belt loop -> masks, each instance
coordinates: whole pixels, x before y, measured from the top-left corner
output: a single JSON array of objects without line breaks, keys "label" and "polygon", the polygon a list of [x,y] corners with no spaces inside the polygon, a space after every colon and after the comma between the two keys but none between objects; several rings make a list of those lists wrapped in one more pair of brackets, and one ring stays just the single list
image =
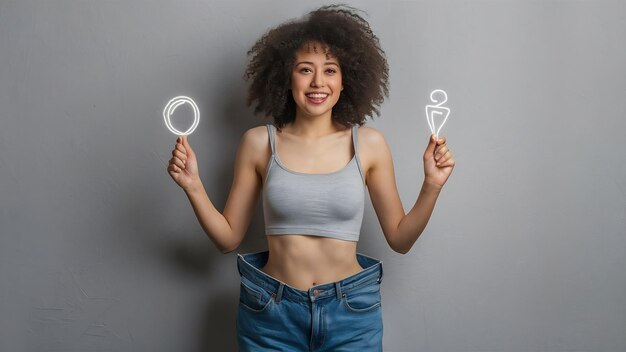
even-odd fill
[{"label": "belt loop", "polygon": [[284,285],[283,283],[280,283],[277,293],[276,292],[275,302],[278,303],[280,302],[282,296]]},{"label": "belt loop", "polygon": [[335,282],[335,286],[337,298],[339,300],[343,299],[342,298],[342,294],[340,282]]}]

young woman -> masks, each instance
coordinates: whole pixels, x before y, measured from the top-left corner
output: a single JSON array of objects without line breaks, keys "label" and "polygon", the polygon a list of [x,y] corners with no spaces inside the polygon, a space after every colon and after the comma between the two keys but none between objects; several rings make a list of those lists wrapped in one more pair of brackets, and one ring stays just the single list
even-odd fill
[{"label": "young woman", "polygon": [[[388,68],[384,53],[366,21],[352,8],[341,6],[326,6],[310,13],[302,19],[288,22],[270,30],[252,47],[246,77],[251,80],[248,103],[256,103],[255,111],[273,119],[272,123],[250,129],[243,134],[236,156],[233,184],[223,212],[218,211],[207,196],[199,176],[196,157],[186,137],[178,138],[167,170],[176,183],[184,189],[202,227],[214,244],[224,253],[235,250],[242,241],[260,192],[262,196],[268,251],[238,255],[237,262],[241,278],[237,326],[239,349],[246,351],[382,351],[382,311],[380,300],[382,261],[356,252],[363,215],[366,187],[388,244],[396,252],[407,253],[425,228],[440,192],[455,164],[445,139],[432,136],[423,155],[425,176],[419,196],[409,213],[405,214],[396,186],[392,158],[384,137],[378,130],[364,126],[366,116],[375,114],[388,92]],[[409,114],[421,114],[419,109]]]}]

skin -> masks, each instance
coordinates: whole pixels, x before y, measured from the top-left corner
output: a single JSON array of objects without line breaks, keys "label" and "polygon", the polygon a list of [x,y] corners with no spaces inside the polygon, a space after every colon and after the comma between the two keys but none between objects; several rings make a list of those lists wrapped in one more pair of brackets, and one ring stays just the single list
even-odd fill
[{"label": "skin", "polygon": [[[343,168],[354,155],[350,129],[331,120],[332,109],[343,90],[340,62],[334,57],[327,58],[323,51],[316,53],[305,45],[297,53],[292,75],[292,94],[297,106],[295,121],[283,127],[276,135],[276,152],[285,166],[292,170],[305,173],[329,173]],[[167,171],[177,184],[183,188],[203,229],[215,245],[224,253],[234,251],[243,240],[263,186],[265,173],[271,153],[266,126],[250,128],[242,137],[236,155],[233,183],[223,213],[219,212],[210,201],[199,177],[196,156],[185,136],[178,138]],[[424,178],[418,198],[410,211],[405,213],[397,190],[392,157],[384,136],[376,129],[364,126],[359,128],[359,156],[370,198],[387,242],[394,251],[404,254],[409,251],[426,226],[440,192],[454,168],[455,162],[443,136],[437,140],[433,134],[423,154]],[[293,234],[277,236],[266,236],[270,254],[264,272],[294,288],[307,290],[316,285],[340,280],[363,270],[356,260],[356,242],[323,237]],[[319,92],[329,94],[325,101],[307,99],[306,93]]]}]

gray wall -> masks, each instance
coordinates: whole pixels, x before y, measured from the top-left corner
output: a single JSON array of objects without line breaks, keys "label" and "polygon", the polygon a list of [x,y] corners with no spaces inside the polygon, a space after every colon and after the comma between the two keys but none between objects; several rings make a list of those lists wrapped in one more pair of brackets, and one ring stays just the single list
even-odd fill
[{"label": "gray wall", "polygon": [[[247,49],[267,28],[316,8],[315,4],[286,1],[183,1],[0,1],[0,351],[228,351],[236,348],[234,331],[238,289],[235,252],[223,256],[204,235],[182,190],[170,178],[165,169],[176,138],[164,126],[160,112],[169,98],[183,93],[197,100],[203,117],[190,140],[200,159],[200,172],[211,199],[222,210],[231,185],[234,154],[242,132],[263,122],[245,107],[245,83],[242,78]],[[389,58],[392,93],[382,108],[382,117],[368,123],[384,132],[392,150],[400,194],[406,211],[414,204],[423,176],[421,158],[429,133],[423,110],[432,89],[446,88],[452,113],[444,131],[458,163],[427,228],[409,254],[400,256],[389,249],[368,200],[359,251],[384,260],[383,302],[385,351],[626,351],[626,183],[626,102],[626,7],[624,2],[512,1],[429,1],[417,2],[349,2],[365,11]],[[260,203],[240,253],[266,249]]]}]

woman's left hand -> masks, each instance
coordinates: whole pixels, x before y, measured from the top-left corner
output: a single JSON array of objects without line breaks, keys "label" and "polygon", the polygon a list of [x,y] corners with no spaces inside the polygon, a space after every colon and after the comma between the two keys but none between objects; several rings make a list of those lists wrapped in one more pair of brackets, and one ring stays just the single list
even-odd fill
[{"label": "woman's left hand", "polygon": [[441,188],[445,184],[455,165],[455,161],[450,150],[447,145],[445,137],[440,137],[437,139],[434,134],[431,135],[429,143],[423,156],[425,177],[424,182]]}]

